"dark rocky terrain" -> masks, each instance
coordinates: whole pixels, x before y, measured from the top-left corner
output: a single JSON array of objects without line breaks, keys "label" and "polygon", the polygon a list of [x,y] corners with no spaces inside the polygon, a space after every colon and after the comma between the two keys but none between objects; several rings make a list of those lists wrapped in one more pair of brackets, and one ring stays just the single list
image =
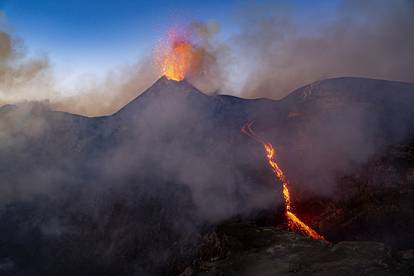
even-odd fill
[{"label": "dark rocky terrain", "polygon": [[369,159],[363,166],[352,174],[342,176],[338,181],[338,187],[334,197],[325,200],[324,206],[318,221],[321,231],[326,231],[332,240],[348,239],[382,241],[396,248],[405,249],[414,248],[414,234],[413,230],[414,212],[414,143],[389,146]]},{"label": "dark rocky terrain", "polygon": [[181,275],[281,275],[411,275],[414,270],[414,250],[392,250],[383,243],[370,241],[343,241],[333,244],[323,241],[317,241],[279,227],[266,227],[245,223],[227,223],[221,225],[214,231],[205,236],[200,251],[199,259],[193,265],[186,268]]},{"label": "dark rocky terrain", "polygon": [[[315,250],[327,250],[326,261],[341,256],[331,252],[339,243],[331,247],[270,226],[283,222],[280,189],[267,165],[260,145],[240,133],[240,128],[248,121],[253,121],[256,132],[273,143],[278,150],[278,158],[292,183],[291,190],[298,213],[302,218],[334,242],[345,240],[362,241],[344,246],[347,253],[353,247],[361,247],[363,252],[389,252],[375,243],[361,243],[366,240],[384,243],[396,252],[412,248],[413,239],[411,142],[414,136],[414,84],[355,78],[329,79],[298,89],[282,100],[276,101],[263,99],[247,100],[229,96],[206,96],[185,81],[175,82],[161,78],[150,88],[115,114],[105,117],[91,118],[50,110],[42,104],[30,103],[18,106],[4,106],[0,108],[0,275],[164,275],[181,273],[192,262],[206,233],[231,218],[238,217],[240,221],[260,221],[257,232],[270,231],[288,247],[291,239],[303,240],[302,246],[315,246]],[[408,269],[403,263],[408,253],[401,257],[378,259],[390,265],[383,273],[404,273]],[[270,237],[269,248],[276,245]]]},{"label": "dark rocky terrain", "polygon": [[[251,221],[241,220],[224,222],[215,229],[204,236],[202,244],[199,248],[198,258],[181,275],[333,275],[412,275],[414,271],[414,239],[413,235],[414,185],[413,181],[414,165],[414,144],[399,145],[388,147],[371,158],[355,173],[341,177],[334,197],[309,199],[296,205],[299,213],[308,218],[325,236],[330,242],[316,241],[302,235],[287,231],[282,224],[277,227]],[[309,210],[319,210],[314,214],[309,216]]]}]

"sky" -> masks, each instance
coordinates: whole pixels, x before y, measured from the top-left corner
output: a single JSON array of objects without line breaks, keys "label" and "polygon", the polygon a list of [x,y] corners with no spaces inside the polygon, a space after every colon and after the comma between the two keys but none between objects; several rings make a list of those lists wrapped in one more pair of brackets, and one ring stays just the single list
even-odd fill
[{"label": "sky", "polygon": [[[81,0],[58,1],[50,0],[0,0],[0,9],[4,11],[9,26],[19,38],[23,39],[30,54],[47,54],[58,75],[64,79],[72,75],[78,76],[84,74],[104,75],[108,70],[113,70],[127,63],[133,63],[152,49],[156,43],[167,31],[172,25],[182,25],[192,21],[215,21],[220,23],[220,30],[219,37],[225,38],[233,33],[237,32],[236,15],[243,5],[248,5],[250,1],[232,0],[225,0],[194,1],[188,0],[165,1],[91,0],[87,1]],[[294,1],[303,13],[310,12],[314,9],[334,9],[336,1],[304,1]]]},{"label": "sky", "polygon": [[229,28],[226,17],[235,7],[238,1],[192,1],[153,1],[101,0],[89,1],[75,0],[65,1],[43,0],[11,0],[4,3],[1,7],[6,14],[8,23],[18,36],[22,38],[31,52],[46,52],[54,64],[63,71],[69,69],[85,72],[91,71],[97,73],[113,68],[121,64],[135,61],[146,52],[150,51],[158,39],[165,34],[166,30],[174,24],[181,24],[194,20],[218,20],[223,24],[223,28]]}]

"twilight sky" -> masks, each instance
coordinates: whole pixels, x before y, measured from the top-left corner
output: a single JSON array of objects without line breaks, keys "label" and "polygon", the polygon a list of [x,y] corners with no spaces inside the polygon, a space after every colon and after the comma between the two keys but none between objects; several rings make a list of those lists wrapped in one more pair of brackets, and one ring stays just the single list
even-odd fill
[{"label": "twilight sky", "polygon": [[[70,0],[66,1],[44,0],[0,0],[0,8],[6,15],[8,25],[19,38],[23,39],[30,54],[45,53],[50,57],[52,63],[60,77],[86,73],[103,74],[107,71],[125,63],[132,63],[150,51],[158,40],[165,34],[168,28],[174,25],[184,25],[193,21],[217,21],[220,26],[219,38],[224,38],[233,33],[237,32],[237,16],[238,12],[252,3],[277,3],[282,9],[286,1],[259,1],[223,0],[196,1],[188,0],[163,1],[146,0],[142,1],[114,0]],[[292,7],[305,14],[317,9],[335,10],[336,1],[303,1],[293,1]]]},{"label": "twilight sky", "polygon": [[61,1],[49,0],[11,0],[4,3],[1,8],[5,11],[8,23],[18,36],[23,39],[31,52],[47,52],[53,64],[61,71],[93,72],[100,73],[121,64],[134,62],[144,53],[150,51],[158,39],[165,34],[166,30],[174,24],[182,24],[194,20],[219,20],[223,26],[229,27],[227,18],[239,1],[206,1],[206,5],[199,1],[160,1],[94,0],[90,1],[78,0]]},{"label": "twilight sky", "polygon": [[414,1],[410,0],[272,0],[216,0],[202,1],[180,0],[173,1],[81,0],[58,1],[54,0],[0,0],[0,44],[0,83],[0,105],[27,100],[38,100],[49,99],[54,107],[61,110],[90,115],[110,114],[124,105],[157,79],[159,71],[151,62],[153,51],[171,27],[192,25],[195,21],[201,26],[215,26],[214,31],[209,32],[202,46],[208,55],[208,64],[204,64],[202,77],[197,76],[189,80],[205,92],[215,92],[250,98],[264,97],[278,99],[299,87],[321,79],[343,76],[354,76],[414,82]]}]

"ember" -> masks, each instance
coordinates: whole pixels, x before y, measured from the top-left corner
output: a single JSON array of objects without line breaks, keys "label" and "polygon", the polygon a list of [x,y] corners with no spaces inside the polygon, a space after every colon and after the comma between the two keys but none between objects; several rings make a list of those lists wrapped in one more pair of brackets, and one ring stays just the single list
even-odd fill
[{"label": "ember", "polygon": [[197,66],[199,62],[200,56],[200,51],[190,42],[188,37],[184,34],[177,34],[177,30],[171,30],[169,33],[167,42],[162,44],[158,49],[157,56],[157,61],[161,72],[167,79],[171,80],[180,81],[184,79],[189,71],[194,70]]}]

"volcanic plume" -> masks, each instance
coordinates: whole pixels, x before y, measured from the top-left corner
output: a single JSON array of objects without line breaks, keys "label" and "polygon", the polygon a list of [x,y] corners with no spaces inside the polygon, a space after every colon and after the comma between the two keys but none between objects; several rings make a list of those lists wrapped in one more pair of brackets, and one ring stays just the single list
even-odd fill
[{"label": "volcanic plume", "polygon": [[319,234],[313,229],[305,223],[298,218],[293,212],[293,211],[289,189],[289,183],[283,171],[278,164],[275,159],[275,150],[273,146],[270,142],[266,142],[254,133],[251,127],[254,122],[248,122],[241,130],[242,132],[251,137],[263,145],[266,155],[269,164],[276,177],[282,182],[283,188],[283,196],[285,203],[285,213],[289,229],[302,232],[307,235],[314,239],[321,240],[325,240],[325,238]]},{"label": "volcanic plume", "polygon": [[198,67],[202,51],[202,50],[198,48],[192,43],[191,43],[188,35],[179,33],[176,29],[171,29],[168,35],[168,40],[159,46],[157,56],[157,62],[159,65],[161,73],[168,79],[171,80],[179,81],[183,80],[190,71],[194,71]]}]

